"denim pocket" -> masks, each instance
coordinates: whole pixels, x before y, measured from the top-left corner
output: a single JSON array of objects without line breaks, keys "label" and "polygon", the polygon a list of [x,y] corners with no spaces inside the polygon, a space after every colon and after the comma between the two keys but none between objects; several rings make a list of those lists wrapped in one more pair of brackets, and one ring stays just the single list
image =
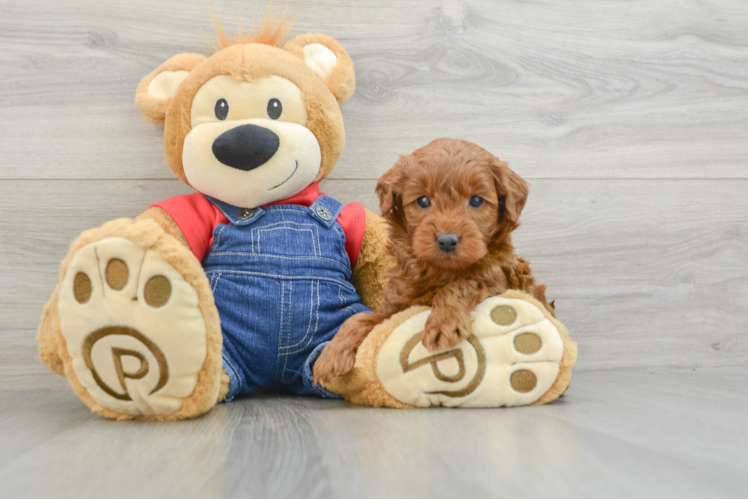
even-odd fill
[{"label": "denim pocket", "polygon": [[290,280],[282,282],[279,351],[280,355],[292,355],[306,350],[313,341],[320,328],[320,280]]},{"label": "denim pocket", "polygon": [[274,255],[290,257],[320,257],[321,253],[320,247],[319,226],[314,221],[306,222],[282,221],[251,229],[251,236],[253,253],[264,255]]}]

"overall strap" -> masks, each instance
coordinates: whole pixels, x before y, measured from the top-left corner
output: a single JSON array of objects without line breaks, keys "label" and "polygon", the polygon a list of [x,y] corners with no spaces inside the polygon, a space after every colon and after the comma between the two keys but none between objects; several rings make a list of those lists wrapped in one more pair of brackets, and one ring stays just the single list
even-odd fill
[{"label": "overall strap", "polygon": [[217,206],[220,210],[227,218],[231,224],[238,226],[243,226],[254,222],[265,213],[265,210],[261,208],[244,208],[236,207],[212,197],[204,195],[210,202]]},{"label": "overall strap", "polygon": [[324,195],[318,198],[308,209],[308,214],[329,229],[335,222],[344,206],[338,201],[328,196]]}]

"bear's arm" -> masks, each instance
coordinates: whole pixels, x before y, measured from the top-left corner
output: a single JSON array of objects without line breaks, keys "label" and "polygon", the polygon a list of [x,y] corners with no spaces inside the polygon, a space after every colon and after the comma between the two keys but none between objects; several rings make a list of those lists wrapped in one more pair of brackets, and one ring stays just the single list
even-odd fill
[{"label": "bear's arm", "polygon": [[356,264],[352,280],[355,285],[364,305],[376,311],[382,305],[384,292],[387,281],[387,270],[394,265],[394,260],[387,251],[388,235],[387,224],[383,218],[365,208],[365,227],[363,240]]},{"label": "bear's arm", "polygon": [[154,220],[156,222],[163,228],[166,233],[172,236],[189,248],[189,244],[183,232],[171,216],[164,210],[158,207],[151,207],[134,219],[137,221],[148,219]]}]

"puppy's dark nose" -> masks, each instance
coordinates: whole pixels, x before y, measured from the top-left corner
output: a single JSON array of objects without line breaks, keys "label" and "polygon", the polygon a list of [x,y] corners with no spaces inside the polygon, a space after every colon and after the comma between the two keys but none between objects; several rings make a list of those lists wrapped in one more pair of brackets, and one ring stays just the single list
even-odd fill
[{"label": "puppy's dark nose", "polygon": [[280,144],[279,137],[272,131],[266,128],[250,124],[246,124],[231,129],[223,133],[216,138],[212,146],[213,155],[223,164],[244,171],[249,171],[264,164],[276,153]]},{"label": "puppy's dark nose", "polygon": [[456,234],[450,233],[446,233],[438,236],[437,239],[438,244],[441,251],[449,253],[454,251],[459,243],[460,239]]}]

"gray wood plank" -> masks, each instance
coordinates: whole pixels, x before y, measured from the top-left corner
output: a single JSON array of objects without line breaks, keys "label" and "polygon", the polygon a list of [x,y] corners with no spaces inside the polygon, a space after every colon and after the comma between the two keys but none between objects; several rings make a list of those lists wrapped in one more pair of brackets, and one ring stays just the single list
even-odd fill
[{"label": "gray wood plank", "polygon": [[[487,147],[529,178],[746,178],[748,174],[748,33],[748,4],[742,0],[653,2],[583,1],[570,6],[549,0],[534,2],[446,1],[438,4],[425,0],[403,3],[389,0],[371,6],[327,0],[312,3],[295,0],[287,3],[296,21],[294,33],[325,32],[337,37],[349,50],[356,64],[358,91],[344,107],[348,143],[332,179],[375,179],[398,157],[440,136],[464,137]],[[203,0],[103,2],[92,0],[61,1],[0,1],[0,114],[0,179],[171,179],[162,159],[161,128],[142,122],[132,102],[137,81],[171,55],[186,51],[207,52],[214,32]],[[237,14],[261,16],[265,7],[232,0],[211,3],[232,32]]]},{"label": "gray wood plank", "polygon": [[[559,318],[569,327],[580,348],[579,370],[659,366],[697,367],[745,364],[748,357],[748,211],[748,181],[642,180],[597,181],[583,180],[535,180],[515,243],[519,254],[529,259],[540,281],[549,284],[548,297],[556,300]],[[19,388],[31,388],[48,377],[43,367],[29,366],[36,359],[34,335],[42,307],[57,282],[58,268],[70,242],[83,230],[122,216],[134,217],[154,201],[190,190],[176,181],[4,181],[0,187],[0,212],[11,215],[0,220],[1,234],[23,235],[17,239],[4,238],[0,242],[0,277],[12,286],[0,287],[0,334],[11,347],[1,356],[0,371]],[[358,200],[377,212],[374,181],[325,181],[322,190],[344,202]]]},{"label": "gray wood plank", "polygon": [[[44,365],[40,363],[38,348],[36,341],[36,324],[27,328],[6,328],[0,329],[0,379],[3,388],[16,390],[25,389],[65,389],[69,387],[65,378],[56,376]],[[37,325],[39,318],[35,318]]]},{"label": "gray wood plank", "polygon": [[571,389],[561,401],[544,407],[485,410],[374,410],[341,402],[267,395],[220,405],[201,419],[173,424],[148,424],[113,422],[91,415],[70,391],[0,391],[0,496],[149,497],[666,497],[744,497],[748,492],[746,448],[748,437],[743,430],[748,401],[745,367],[695,370],[583,372],[576,375]]}]

